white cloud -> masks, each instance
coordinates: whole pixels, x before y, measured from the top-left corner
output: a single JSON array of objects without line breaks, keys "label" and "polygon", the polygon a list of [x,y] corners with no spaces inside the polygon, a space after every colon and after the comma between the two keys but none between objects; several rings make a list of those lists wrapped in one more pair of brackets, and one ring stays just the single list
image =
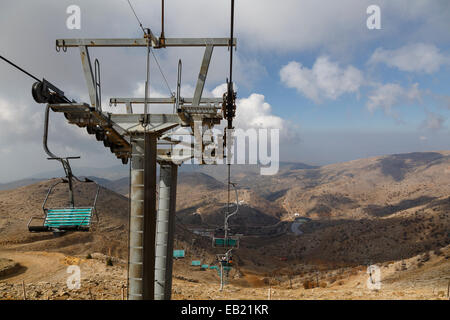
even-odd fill
[{"label": "white cloud", "polygon": [[[213,97],[219,97],[217,98],[223,97],[224,93],[227,92],[228,87],[226,82],[222,84],[213,89],[211,93]],[[234,83],[234,90],[237,91],[237,87]]]},{"label": "white cloud", "polygon": [[316,61],[311,69],[303,66],[299,63],[294,61],[290,62],[281,69],[280,74],[281,81],[287,86],[296,90],[317,103],[325,99],[335,100],[345,93],[357,93],[364,80],[362,73],[356,68],[352,66],[348,66],[345,68],[340,67],[338,63],[330,61],[327,56],[321,56]]},{"label": "white cloud", "polygon": [[443,116],[430,111],[427,111],[427,116],[425,120],[423,121],[422,126],[423,128],[428,129],[433,131],[437,131],[443,128],[444,123],[446,119]]},{"label": "white cloud", "polygon": [[[136,88],[133,92],[133,97],[141,97],[141,98],[145,97],[145,82],[139,82]],[[167,94],[163,94],[163,93],[155,89],[154,87],[150,86],[149,91],[149,97],[158,97],[156,98],[166,97],[168,96],[168,92]]]},{"label": "white cloud", "polygon": [[253,93],[248,98],[238,99],[237,102],[236,121],[236,125],[241,128],[275,128],[282,129],[284,125],[284,120],[281,118],[272,114],[272,108],[270,104],[265,101],[265,97],[261,94]]},{"label": "white cloud", "polygon": [[[273,114],[272,111],[272,107],[269,103],[265,101],[265,96],[257,93],[252,93],[249,97],[245,98],[236,99],[236,116],[234,122],[236,128],[244,129],[245,130],[250,128],[261,129],[280,129],[281,138],[286,140],[297,137],[297,129],[291,122]],[[209,93],[206,94],[209,96],[222,97],[224,92],[227,90],[227,84],[223,83],[215,88]],[[234,90],[238,90],[236,86]]]},{"label": "white cloud", "polygon": [[12,103],[0,97],[0,143],[10,144],[19,141],[24,142],[31,138],[32,138],[41,133],[43,122],[43,117],[38,108],[33,109],[20,102]]},{"label": "white cloud", "polygon": [[[206,96],[221,98],[222,98],[225,92],[227,92],[228,86],[227,88],[227,83],[222,83],[224,84],[219,85],[212,90],[211,92],[207,91],[205,93]],[[233,83],[234,88],[234,91],[239,92],[239,86],[235,83]]]},{"label": "white cloud", "polygon": [[384,113],[391,115],[393,114],[392,107],[396,105],[405,101],[411,102],[416,101],[420,101],[421,95],[419,88],[417,83],[413,84],[409,89],[406,89],[401,86],[397,84],[391,83],[380,85],[372,91],[368,98],[367,107],[369,111],[374,112],[376,109],[381,108],[386,112]]},{"label": "white cloud", "polygon": [[[426,2],[418,0],[378,0],[376,4],[380,6],[382,11],[382,28],[389,31],[372,32],[366,28],[366,10],[368,6],[374,4],[372,0],[323,0],[319,2],[315,0],[285,0],[281,2],[273,1],[247,1],[237,2],[237,17],[236,28],[245,41],[261,50],[287,51],[324,48],[333,48],[339,51],[343,48],[349,48],[371,42],[375,39],[395,39],[399,36],[424,39],[431,38],[436,39],[448,39],[449,20],[450,8],[445,1]],[[407,29],[405,33],[405,24]]]},{"label": "white cloud", "polygon": [[[14,103],[0,98],[0,159],[7,159],[6,155],[14,150],[15,157],[21,157],[27,159],[45,158],[46,156],[42,147],[42,140],[44,124],[44,105],[30,104],[21,103],[20,101]],[[94,137],[87,134],[85,130],[69,124],[61,113],[50,112],[48,139],[48,146],[56,155],[65,156],[84,155],[88,153],[93,156],[93,151],[101,150],[104,147],[96,141]],[[27,156],[16,156],[25,152]],[[14,162],[8,162],[8,165],[14,165]]]},{"label": "white cloud", "polygon": [[388,50],[381,48],[377,48],[369,60],[369,64],[384,63],[390,67],[395,67],[402,71],[413,72],[422,72],[430,74],[438,71],[442,66],[450,63],[450,57],[441,53],[437,47],[431,44],[418,43],[416,44],[410,44],[394,50]]}]

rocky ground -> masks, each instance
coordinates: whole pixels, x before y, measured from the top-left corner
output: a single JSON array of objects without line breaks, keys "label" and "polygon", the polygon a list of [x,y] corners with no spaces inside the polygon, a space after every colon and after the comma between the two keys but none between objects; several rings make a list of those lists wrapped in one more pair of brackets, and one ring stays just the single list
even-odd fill
[{"label": "rocky ground", "polygon": [[[203,300],[216,299],[279,299],[287,300],[330,299],[422,299],[442,300],[448,299],[450,248],[448,247],[437,255],[433,252],[394,262],[389,262],[379,265],[381,286],[378,290],[370,290],[367,285],[369,277],[366,266],[328,270],[320,270],[316,267],[305,268],[305,273],[291,276],[276,274],[254,274],[243,268],[231,272],[225,290],[219,292],[219,278],[217,272],[213,270],[202,271],[188,265],[183,259],[174,262],[173,299],[199,299]],[[32,300],[73,300],[119,300],[123,299],[126,289],[126,262],[118,259],[112,259],[112,266],[106,264],[107,256],[100,254],[93,254],[91,259],[68,256],[58,253],[0,251],[0,259],[8,256],[21,265],[23,270],[15,274],[0,278],[0,300],[24,299],[24,284],[26,298]],[[79,265],[81,272],[81,288],[70,290],[66,281],[70,275],[67,271],[69,265]]]},{"label": "rocky ground", "polygon": [[[126,286],[126,270],[124,261],[116,259],[112,259],[112,267],[106,264],[107,256],[100,254],[93,254],[91,259],[68,256],[58,253],[36,252],[21,252],[1,251],[0,256],[9,256],[22,266],[23,271],[11,275],[6,277],[0,278],[0,299],[24,299],[24,284],[26,298],[32,300],[58,300],[62,299],[93,300],[108,300],[121,299],[123,290]],[[80,289],[70,289],[67,284],[69,277],[74,273],[68,273],[68,266],[76,265],[80,267],[81,283]]]}]

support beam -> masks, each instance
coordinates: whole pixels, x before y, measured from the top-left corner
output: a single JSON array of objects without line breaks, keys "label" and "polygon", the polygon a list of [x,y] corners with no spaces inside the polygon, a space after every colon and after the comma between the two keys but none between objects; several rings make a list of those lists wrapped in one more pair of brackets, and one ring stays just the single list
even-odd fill
[{"label": "support beam", "polygon": [[213,51],[213,46],[209,45],[207,46],[206,46],[198,78],[196,88],[194,94],[193,103],[192,101],[193,106],[199,106],[200,104],[203,91],[210,63]]},{"label": "support beam", "polygon": [[133,114],[133,110],[132,105],[130,102],[127,102],[126,105],[126,110],[127,114]]},{"label": "support beam", "polygon": [[142,151],[139,147],[136,140],[132,139],[131,175],[130,176],[131,182],[130,203],[129,236],[129,256],[128,289],[128,300],[143,300],[143,249],[144,243],[143,239],[144,225],[144,155]]},{"label": "support beam", "polygon": [[[147,38],[125,39],[116,38],[118,39],[60,39],[56,40],[56,46],[60,48],[75,47],[83,46],[90,47],[147,47]],[[229,38],[164,38],[164,47],[200,47],[213,46],[228,47],[230,40]],[[153,48],[162,48],[159,44],[159,40],[152,39],[151,44]],[[233,40],[233,46],[236,46],[236,37]]]},{"label": "support beam", "polygon": [[[110,118],[112,122],[117,123],[120,127],[120,124],[139,124],[142,120],[145,114],[110,114]],[[149,122],[150,125],[155,125],[165,123],[176,123],[181,124],[182,122],[176,114],[148,114]]]},{"label": "support beam", "polygon": [[[144,104],[146,98],[110,98],[110,104],[124,104],[128,103],[135,104]],[[147,104],[173,104],[177,101],[175,97],[165,97],[167,98],[161,97],[156,97],[154,98],[148,98]],[[211,98],[205,97],[200,99],[200,104],[218,104],[223,102],[223,98]],[[195,98],[180,98],[180,104],[192,104],[194,99]]]},{"label": "support beam", "polygon": [[88,48],[85,46],[80,46],[80,52],[83,70],[88,90],[91,103],[92,107],[93,107],[97,110],[98,106],[96,104],[96,89],[95,84],[92,67],[89,54]]},{"label": "support beam", "polygon": [[155,278],[155,247],[156,225],[156,170],[157,148],[157,134],[149,133],[144,134],[144,142],[145,146],[144,151],[144,157],[145,161],[144,166],[144,233],[143,238],[144,242],[143,253],[144,254],[143,261],[143,300],[153,300],[155,292],[154,290]]},{"label": "support beam", "polygon": [[194,116],[194,124],[193,128],[194,138],[194,157],[197,161],[198,159],[199,164],[203,164],[203,123],[202,118],[198,116]]},{"label": "support beam", "polygon": [[173,246],[175,227],[176,201],[176,197],[177,175],[178,167],[171,163],[161,163],[160,168],[159,202],[157,221],[156,244],[155,277],[155,300],[171,300],[172,278],[173,256]]}]

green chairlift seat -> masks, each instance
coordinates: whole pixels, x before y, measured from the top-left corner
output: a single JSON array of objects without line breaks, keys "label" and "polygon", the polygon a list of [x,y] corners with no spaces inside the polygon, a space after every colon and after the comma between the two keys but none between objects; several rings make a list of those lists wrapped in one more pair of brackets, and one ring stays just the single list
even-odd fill
[{"label": "green chairlift seat", "polygon": [[[89,231],[92,225],[92,219],[94,215],[98,218],[95,208],[98,196],[100,186],[97,187],[94,203],[92,207],[79,207],[57,208],[45,208],[45,205],[51,192],[56,185],[65,181],[63,180],[53,185],[49,190],[42,206],[44,213],[44,217],[31,217],[28,223],[28,228],[30,232],[54,232],[77,231]],[[43,220],[43,225],[32,226],[31,223],[35,219]]]},{"label": "green chairlift seat", "polygon": [[173,250],[173,257],[177,259],[180,258],[184,258],[185,256],[185,251],[183,250]]},{"label": "green chairlift seat", "polygon": [[200,261],[195,260],[191,262],[191,266],[201,266],[201,261]]},{"label": "green chairlift seat", "polygon": [[91,222],[91,218],[94,210],[93,206],[89,208],[74,208],[52,209],[47,209],[47,215],[44,221],[44,226],[52,228],[64,229],[73,227],[74,228],[82,230],[85,229],[89,229]]},{"label": "green chairlift seat", "polygon": [[230,237],[226,238],[213,238],[213,247],[218,248],[238,248],[239,246],[239,238],[235,237]]},{"label": "green chairlift seat", "polygon": [[62,231],[89,231],[91,226],[92,218],[95,211],[95,207],[89,207],[85,208],[71,208],[49,209],[45,209],[46,215],[42,226],[30,226],[32,219],[38,219],[38,217],[32,217],[29,222],[28,228],[30,232],[39,232]]}]

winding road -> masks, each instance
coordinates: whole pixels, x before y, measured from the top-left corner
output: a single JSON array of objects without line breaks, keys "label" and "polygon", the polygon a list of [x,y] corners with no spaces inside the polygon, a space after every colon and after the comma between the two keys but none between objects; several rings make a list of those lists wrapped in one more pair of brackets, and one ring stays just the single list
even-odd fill
[{"label": "winding road", "polygon": [[300,222],[296,221],[291,224],[291,230],[295,235],[299,236],[303,234],[303,233],[299,228],[303,223],[304,222]]}]

